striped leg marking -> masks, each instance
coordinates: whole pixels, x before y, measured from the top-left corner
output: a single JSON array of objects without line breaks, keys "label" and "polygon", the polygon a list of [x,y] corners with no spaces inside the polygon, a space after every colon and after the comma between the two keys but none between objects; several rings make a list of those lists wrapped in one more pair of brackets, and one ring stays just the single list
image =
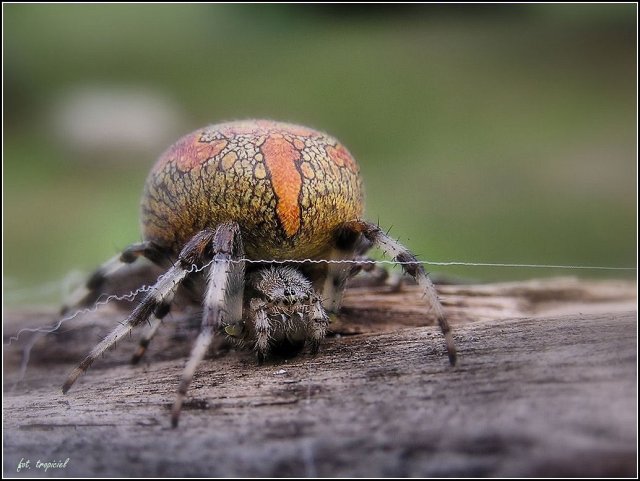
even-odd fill
[{"label": "striped leg marking", "polygon": [[168,314],[173,296],[171,293],[163,303],[164,309],[163,311],[154,313],[153,319],[148,322],[151,324],[140,340],[138,347],[131,360],[132,365],[138,364],[141,359],[144,355],[151,341],[157,332],[162,323],[163,318]]},{"label": "striped leg marking", "polygon": [[160,277],[141,303],[137,306],[126,320],[120,324],[98,344],[80,364],[69,375],[62,388],[63,393],[68,392],[79,376],[86,372],[93,362],[110,347],[137,326],[148,320],[153,315],[161,319],[168,311],[168,302],[173,296],[179,285],[192,270],[194,265],[201,260],[206,249],[210,244],[214,234],[207,230],[199,233],[184,247],[176,263],[169,269],[167,273]]},{"label": "striped leg marking", "polygon": [[376,225],[363,221],[353,221],[345,224],[343,228],[353,232],[360,233],[376,247],[380,248],[385,254],[391,256],[394,261],[401,262],[405,272],[412,276],[421,288],[430,307],[434,312],[441,330],[444,336],[450,365],[455,365],[457,361],[457,352],[450,325],[447,320],[433,284],[427,275],[423,266],[409,250],[400,243],[387,235]]},{"label": "striped leg marking", "polygon": [[146,241],[128,246],[122,253],[113,257],[96,269],[83,285],[74,290],[66,300],[60,312],[64,315],[75,309],[89,306],[94,304],[103,293],[103,289],[106,283],[111,279],[117,278],[123,275],[131,276],[142,267],[133,263],[141,257],[145,258],[158,265],[163,266],[167,264],[168,258],[161,249],[151,242]]},{"label": "striped leg marking", "polygon": [[228,324],[241,320],[244,283],[244,262],[238,262],[244,255],[238,223],[232,222],[222,224],[217,228],[213,242],[213,262],[209,270],[207,290],[205,296],[201,332],[196,340],[188,362],[183,372],[176,399],[171,412],[172,427],[177,427],[183,402],[195,372],[198,366],[206,354],[216,333],[222,328],[223,324]]}]

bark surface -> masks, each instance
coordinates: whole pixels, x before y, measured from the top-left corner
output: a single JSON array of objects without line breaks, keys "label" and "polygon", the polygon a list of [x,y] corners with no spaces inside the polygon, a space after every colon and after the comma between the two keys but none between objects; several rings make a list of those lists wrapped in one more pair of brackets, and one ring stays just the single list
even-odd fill
[{"label": "bark surface", "polygon": [[[438,286],[459,350],[459,366],[449,367],[441,335],[429,318],[415,285],[394,293],[387,287],[354,287],[349,290],[340,319],[331,324],[335,335],[326,339],[319,354],[257,365],[251,353],[220,349],[202,363],[190,388],[179,427],[171,430],[169,416],[181,372],[198,329],[196,312],[170,315],[139,366],[128,364],[139,338],[139,331],[95,363],[66,396],[59,389],[67,374],[100,338],[127,315],[113,304],[68,322],[51,335],[24,333],[8,346],[8,338],[22,328],[55,324],[54,309],[23,309],[4,312],[3,472],[5,476],[215,476],[238,477],[263,476],[637,476],[637,332],[636,283],[627,281],[583,281],[565,278],[500,284]],[[66,467],[48,467],[36,463],[66,462]],[[20,461],[30,463],[17,472]]]}]

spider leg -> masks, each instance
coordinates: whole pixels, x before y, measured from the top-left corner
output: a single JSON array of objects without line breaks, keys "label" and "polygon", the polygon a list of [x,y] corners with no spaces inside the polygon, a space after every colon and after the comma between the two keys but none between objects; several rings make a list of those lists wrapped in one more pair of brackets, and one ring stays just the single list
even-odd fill
[{"label": "spider leg", "polygon": [[[325,278],[321,288],[324,308],[330,313],[337,313],[340,307],[348,278],[355,276],[362,269],[362,265],[351,263],[354,257],[358,259],[363,258],[365,253],[368,251],[372,244],[366,237],[360,236],[358,232],[343,228],[339,228],[336,232],[334,244],[326,259],[333,261],[327,265]],[[339,261],[349,261],[341,264]]]},{"label": "spider leg", "polygon": [[322,292],[325,307],[328,312],[334,313],[338,312],[342,301],[347,279],[350,277],[352,266],[346,263],[340,263],[341,260],[350,260],[352,256],[350,252],[339,249],[333,249],[328,257],[332,262],[328,264],[326,271],[326,276],[322,288]]},{"label": "spider leg", "polygon": [[[350,286],[384,286],[390,278],[389,271],[385,268],[375,263],[376,261],[370,257],[361,255],[355,257],[348,276]],[[361,272],[365,272],[366,275],[355,279],[353,278]],[[392,285],[395,291],[396,285],[396,281],[392,278],[390,279],[395,282]]]},{"label": "spider leg", "polygon": [[[163,302],[167,312],[163,312],[161,317],[155,314],[154,313],[153,320],[149,321],[149,327],[140,339],[137,350],[133,355],[130,362],[134,365],[138,364],[141,359],[144,355],[151,341],[156,334],[162,323],[164,317],[169,313],[174,296],[177,289],[173,289],[168,295]],[[183,287],[189,277],[186,277],[182,283]]]},{"label": "spider leg", "polygon": [[444,336],[449,360],[451,365],[455,365],[457,360],[457,353],[450,326],[446,318],[441,304],[438,298],[436,289],[426,273],[423,266],[408,249],[382,231],[378,226],[368,222],[358,220],[347,222],[341,227],[343,231],[342,235],[355,234],[360,234],[374,246],[379,248],[392,257],[394,261],[400,262],[405,272],[412,276],[423,291],[428,302],[435,313],[437,321]]},{"label": "spider leg", "polygon": [[[151,341],[157,332],[162,323],[162,318],[155,316],[150,322],[150,326],[144,334],[139,342],[138,348],[131,358],[131,364],[138,364],[141,359],[144,355]],[[167,305],[169,305],[171,301],[167,299]]]},{"label": "spider leg", "polygon": [[208,274],[207,289],[204,301],[204,310],[200,334],[196,340],[180,382],[177,397],[171,411],[172,427],[177,427],[183,402],[197,367],[204,357],[217,331],[225,324],[241,320],[242,316],[244,281],[244,262],[240,261],[244,255],[238,223],[231,222],[219,225],[215,233],[212,246],[213,254],[213,260]]},{"label": "spider leg", "polygon": [[132,313],[98,344],[94,348],[85,358],[68,376],[62,388],[64,394],[68,391],[80,375],[87,371],[96,358],[102,354],[110,347],[135,327],[146,321],[153,315],[160,320],[169,310],[168,300],[172,298],[174,292],[187,275],[193,270],[195,265],[203,256],[213,237],[213,232],[208,229],[195,235],[183,249],[177,261],[165,274],[160,277],[141,303],[134,309]]},{"label": "spider leg", "polygon": [[169,257],[160,247],[148,241],[132,244],[124,249],[121,254],[115,256],[104,263],[90,275],[85,284],[77,288],[69,295],[61,309],[61,315],[65,314],[76,308],[89,306],[95,303],[103,292],[104,288],[108,281],[116,279],[122,276],[131,276],[145,267],[135,262],[140,258],[145,258],[158,266],[165,267]]},{"label": "spider leg", "polygon": [[308,338],[310,342],[311,350],[312,354],[317,354],[321,341],[325,338],[329,322],[329,318],[323,307],[319,296],[315,296],[310,306],[309,311]]},{"label": "spider leg", "polygon": [[250,300],[250,306],[251,310],[254,314],[254,325],[256,340],[255,346],[258,362],[261,365],[265,357],[269,350],[269,342],[271,335],[271,327],[266,310],[267,304],[263,301],[255,298]]}]

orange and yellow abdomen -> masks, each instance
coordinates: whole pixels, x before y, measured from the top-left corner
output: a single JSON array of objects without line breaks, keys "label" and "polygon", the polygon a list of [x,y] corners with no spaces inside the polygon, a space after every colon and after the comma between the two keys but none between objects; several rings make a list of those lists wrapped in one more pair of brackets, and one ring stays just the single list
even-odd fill
[{"label": "orange and yellow abdomen", "polygon": [[281,259],[298,259],[322,256],[330,246],[334,230],[343,222],[360,218],[363,211],[363,188],[357,164],[347,150],[333,138],[321,132],[297,125],[261,120],[249,120],[214,125],[196,131],[185,136],[167,150],[158,160],[148,177],[142,202],[142,225],[144,238],[177,252],[196,233],[206,227],[214,227],[224,221],[236,221],[240,225],[245,251],[250,258]]}]

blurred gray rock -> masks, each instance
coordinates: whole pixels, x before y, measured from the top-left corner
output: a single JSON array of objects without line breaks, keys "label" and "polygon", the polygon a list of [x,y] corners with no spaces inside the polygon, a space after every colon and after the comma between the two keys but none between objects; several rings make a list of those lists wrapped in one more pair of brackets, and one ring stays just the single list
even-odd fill
[{"label": "blurred gray rock", "polygon": [[59,96],[54,103],[50,113],[51,131],[63,149],[70,152],[72,160],[89,163],[99,161],[104,161],[116,163],[136,161],[148,163],[150,158],[155,158],[178,137],[187,130],[184,112],[167,94],[150,88],[135,86],[84,85],[68,90]]}]

